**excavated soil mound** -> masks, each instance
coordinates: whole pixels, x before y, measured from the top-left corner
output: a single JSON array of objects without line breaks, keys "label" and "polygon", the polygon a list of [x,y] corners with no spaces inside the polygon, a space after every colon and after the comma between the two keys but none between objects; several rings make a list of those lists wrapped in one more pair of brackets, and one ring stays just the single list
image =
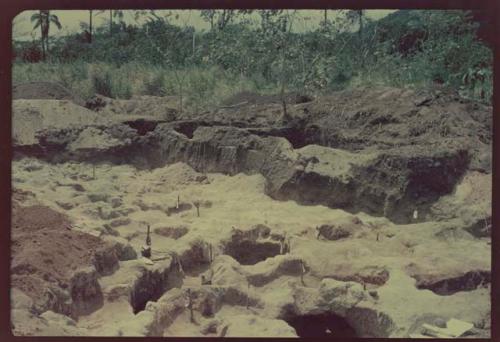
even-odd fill
[{"label": "excavated soil mound", "polygon": [[[198,172],[221,172],[233,175],[240,172],[262,174],[267,180],[266,193],[275,199],[292,200],[304,204],[321,204],[355,213],[360,212],[386,217],[395,222],[406,223],[429,219],[430,207],[443,196],[451,193],[468,170],[486,173],[491,172],[491,108],[461,100],[443,91],[426,93],[413,90],[392,88],[375,88],[350,90],[320,97],[314,101],[291,105],[285,119],[279,103],[244,106],[218,110],[186,121],[139,123],[113,121],[113,125],[105,125],[103,116],[112,117],[89,110],[83,116],[68,106],[44,103],[23,103],[23,101],[66,102],[53,100],[18,100],[14,102],[14,133],[16,155],[33,155],[40,150],[50,161],[87,160],[134,164],[140,168],[154,168],[178,162],[185,162]],[[155,185],[159,192],[170,190],[165,184],[176,184],[170,176]],[[44,130],[32,131],[24,118],[37,122]],[[53,122],[57,118],[69,118],[68,112],[73,120]],[[71,123],[72,129],[60,128],[65,123]],[[86,122],[93,122],[94,128],[85,127]],[[58,108],[61,115],[53,115]],[[73,127],[76,119],[80,127]],[[18,146],[31,144],[23,149]],[[203,184],[202,175],[197,178]]]},{"label": "excavated soil mound", "polygon": [[[262,95],[251,92],[245,91],[236,94],[227,99],[223,102],[223,106],[229,107],[241,105],[262,104],[281,103],[281,96],[277,95]],[[287,103],[296,104],[310,102],[314,99],[310,95],[295,93],[286,93],[284,97]]]},{"label": "excavated soil mound", "polygon": [[122,99],[115,99],[106,97],[102,95],[96,94],[85,102],[85,107],[93,111],[103,113],[101,114],[111,116],[115,115],[136,116],[141,116],[146,115],[150,117],[170,121],[175,120],[178,114],[179,101],[177,97],[171,96],[160,97],[154,96],[135,96],[128,100]]},{"label": "excavated soil mound", "polygon": [[45,99],[27,100],[21,99],[13,101],[13,143],[22,146],[36,144],[38,141],[37,137],[40,132],[49,129],[66,129],[78,127],[82,128],[93,125],[110,123],[108,119],[83,107],[66,100],[49,100]]},{"label": "excavated soil mound", "polygon": [[66,289],[69,285],[72,273],[79,268],[93,265],[96,252],[104,247],[105,243],[98,238],[91,235],[78,232],[71,230],[71,224],[68,217],[45,206],[35,206],[23,207],[14,202],[12,214],[12,262],[11,266],[12,282],[11,287],[20,289],[35,301],[41,300],[47,288],[54,286]]},{"label": "excavated soil mound", "polygon": [[71,93],[63,86],[57,83],[51,82],[31,82],[25,83],[17,84],[13,86],[13,94],[12,92],[13,99],[46,99],[69,100],[79,105],[84,105],[85,101]]},{"label": "excavated soil mound", "polygon": [[416,150],[422,147],[427,150],[461,148],[469,150],[471,155],[471,169],[487,172],[491,172],[491,152],[489,148],[492,136],[492,107],[464,99],[452,91],[442,88],[423,90],[383,87],[375,88],[359,88],[341,91],[317,97],[314,101],[288,101],[287,116],[284,116],[279,96],[263,96],[250,93],[240,93],[226,101],[226,105],[213,112],[192,115],[191,120],[198,123],[211,122],[216,124],[252,128],[252,133],[264,136],[278,136],[286,138],[295,149],[311,144],[357,152],[364,150],[399,150],[403,145]]}]

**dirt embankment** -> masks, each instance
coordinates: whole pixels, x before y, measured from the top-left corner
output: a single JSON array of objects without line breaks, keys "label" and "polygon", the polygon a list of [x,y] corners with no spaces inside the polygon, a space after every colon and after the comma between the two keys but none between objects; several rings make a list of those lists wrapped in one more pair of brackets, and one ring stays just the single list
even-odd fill
[{"label": "dirt embankment", "polygon": [[74,317],[87,311],[99,306],[102,301],[102,296],[97,279],[100,272],[106,273],[118,266],[116,257],[111,247],[97,237],[88,234],[75,231],[69,218],[65,215],[44,206],[24,206],[14,201],[12,213],[12,242],[11,287],[20,289],[34,301],[33,310],[40,313],[49,310],[66,314]]},{"label": "dirt embankment", "polygon": [[[228,100],[229,105],[198,115],[187,113],[174,113],[166,119],[144,118],[140,120],[111,120],[118,113],[105,115],[113,124],[101,124],[90,130],[85,123],[68,128],[48,127],[31,135],[30,140],[39,141],[28,146],[20,144],[16,149],[20,155],[37,155],[53,161],[77,160],[98,162],[129,163],[142,168],[154,168],[181,161],[202,172],[245,173],[259,173],[267,177],[267,193],[275,199],[291,199],[304,204],[321,204],[354,212],[362,211],[403,223],[414,222],[415,211],[418,221],[430,219],[431,207],[440,197],[451,193],[468,170],[491,173],[491,107],[465,101],[450,92],[435,90],[425,92],[393,88],[345,90],[316,98],[298,99],[298,95],[288,95],[287,115],[283,115],[282,106],[276,97],[242,93]],[[103,115],[107,107],[122,108],[105,101],[98,114]],[[80,144],[84,141],[95,142],[103,139],[114,143],[110,144]]]}]

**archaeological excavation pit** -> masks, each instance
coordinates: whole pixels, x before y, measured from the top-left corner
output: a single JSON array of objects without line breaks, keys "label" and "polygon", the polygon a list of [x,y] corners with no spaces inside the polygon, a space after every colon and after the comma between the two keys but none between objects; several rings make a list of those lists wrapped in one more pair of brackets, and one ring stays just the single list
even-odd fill
[{"label": "archaeological excavation pit", "polygon": [[426,289],[430,290],[436,294],[443,296],[447,296],[464,291],[472,291],[482,287],[488,286],[491,282],[491,273],[484,271],[470,271],[472,272],[467,272],[460,276],[456,277],[452,277],[436,281],[425,281],[421,280],[417,282],[416,286],[420,289]]},{"label": "archaeological excavation pit", "polygon": [[185,235],[189,232],[189,229],[185,226],[178,226],[176,227],[163,227],[155,228],[153,232],[158,235],[159,235],[177,240]]},{"label": "archaeological excavation pit", "polygon": [[353,327],[341,316],[331,313],[324,313],[320,314],[298,315],[291,316],[285,319],[288,324],[294,328],[298,336],[302,338],[330,338],[334,339],[341,338],[354,338],[358,337]]},{"label": "archaeological excavation pit", "polygon": [[130,303],[132,307],[134,314],[136,314],[141,311],[143,311],[148,301],[156,301],[167,289],[168,284],[167,281],[168,275],[164,273],[145,271],[140,278],[138,278],[134,285],[130,294]]},{"label": "archaeological excavation pit", "polygon": [[280,254],[280,244],[275,242],[263,242],[248,240],[243,240],[236,242],[232,241],[227,244],[224,249],[224,254],[230,255],[242,265],[253,265]]},{"label": "archaeological excavation pit", "polygon": [[[492,51],[474,27],[491,25],[474,11],[393,11],[376,18],[362,11],[320,12],[307,32],[279,35],[286,40],[277,54],[270,39],[264,52],[254,44],[284,30],[297,31],[292,21],[306,14],[299,11],[255,12],[265,25],[250,25],[249,13],[214,11],[188,13],[214,29],[203,30],[195,23],[166,22],[169,13],[108,11],[111,24],[97,23],[89,43],[62,32],[57,39],[71,60],[58,66],[65,58],[57,48],[41,52],[14,35],[12,122],[3,136],[12,137],[11,219],[4,215],[10,230],[11,328],[15,336],[232,337],[343,339],[362,337],[403,339],[424,331],[422,323],[444,327],[441,321],[463,320],[462,325],[475,327],[464,336],[487,339],[491,333],[492,125]],[[430,71],[440,70],[439,80],[430,72],[400,79],[398,70],[414,71],[430,60]],[[123,52],[119,68],[108,60],[117,44]],[[378,72],[383,61],[399,61],[393,73]],[[136,18],[136,22],[118,26],[113,14]],[[451,53],[464,63],[451,64],[439,57]],[[64,28],[72,25],[64,11],[56,11]],[[157,32],[180,34],[180,39],[163,39]],[[219,52],[236,51],[229,64]],[[29,21],[36,8],[30,13],[21,13],[19,22]],[[34,76],[65,83],[32,82]],[[54,65],[46,69],[45,52]],[[360,57],[358,48],[369,41]],[[422,45],[419,33],[428,32]],[[25,59],[42,53],[40,60]],[[378,84],[362,84],[372,78]]]},{"label": "archaeological excavation pit", "polygon": [[242,231],[236,230],[233,234],[230,240],[226,241],[223,245],[223,253],[229,255],[243,265],[253,265],[266,260],[267,258],[271,258],[281,254],[282,250],[281,236],[277,234],[271,234],[268,227],[261,225],[257,225],[252,230],[246,231]]}]

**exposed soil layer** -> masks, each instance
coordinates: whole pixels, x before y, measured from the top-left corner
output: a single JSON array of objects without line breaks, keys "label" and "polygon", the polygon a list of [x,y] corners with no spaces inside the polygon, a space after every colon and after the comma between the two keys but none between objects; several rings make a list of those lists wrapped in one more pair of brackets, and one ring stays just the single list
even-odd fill
[{"label": "exposed soil layer", "polygon": [[[255,93],[249,92],[241,92],[237,94],[224,101],[223,105],[227,107],[240,107],[246,105],[258,105],[274,103],[282,103],[282,98],[278,95],[260,95]],[[287,103],[296,104],[309,102],[313,101],[313,97],[306,94],[294,93],[288,93],[284,95],[284,98]]]},{"label": "exposed soil layer", "polygon": [[[107,257],[109,246],[100,239],[94,236],[72,230],[71,222],[67,216],[44,206],[32,206],[24,207],[14,202],[12,214],[12,243],[11,286],[22,290],[35,301],[35,309],[40,312],[51,310],[71,315],[83,313],[77,307],[77,296],[87,296],[78,292],[85,291],[98,302],[99,292],[92,294],[91,288],[98,285],[94,282],[92,272],[99,271],[105,274],[111,268],[116,267],[118,260],[112,254]],[[86,278],[80,280],[79,272],[87,267],[95,267]],[[67,299],[74,300],[68,304]],[[84,288],[77,288],[81,286],[82,281]],[[92,298],[86,298],[90,303]]]},{"label": "exposed soil layer", "polygon": [[[280,117],[280,106],[271,99],[246,99],[251,104],[218,109],[195,117],[187,113],[177,114],[166,119],[148,118],[120,121],[117,114],[106,117],[115,123],[104,125],[103,121],[91,129],[83,123],[66,129],[48,127],[34,132],[25,132],[22,126],[14,126],[16,135],[24,139],[15,145],[16,156],[35,155],[56,162],[68,160],[133,164],[140,168],[154,168],[181,161],[202,172],[221,172],[232,175],[239,172],[262,174],[268,181],[267,193],[275,199],[292,200],[309,205],[321,204],[355,213],[362,211],[375,215],[388,217],[395,222],[406,223],[432,219],[431,207],[440,197],[450,194],[468,169],[486,173],[491,172],[491,108],[462,100],[451,93],[440,90],[425,92],[392,88],[378,88],[346,91],[291,105],[289,118]],[[18,115],[28,117],[31,113],[19,104]],[[48,113],[43,115],[44,124],[50,122]],[[252,98],[248,93],[240,98]]]}]

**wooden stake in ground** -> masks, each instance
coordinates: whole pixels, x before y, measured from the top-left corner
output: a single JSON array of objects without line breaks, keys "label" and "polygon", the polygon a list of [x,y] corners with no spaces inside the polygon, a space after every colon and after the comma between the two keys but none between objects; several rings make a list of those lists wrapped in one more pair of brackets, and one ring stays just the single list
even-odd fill
[{"label": "wooden stake in ground", "polygon": [[150,227],[150,226],[151,225],[147,224],[147,232],[146,241],[146,245],[142,247],[141,252],[142,256],[147,258],[151,258],[152,253],[151,246]]},{"label": "wooden stake in ground", "polygon": [[251,286],[248,282],[247,300],[246,306],[247,310],[248,310],[250,306],[250,292]]},{"label": "wooden stake in ground", "polygon": [[213,252],[212,245],[213,244],[209,243],[209,263],[212,264],[213,260]]},{"label": "wooden stake in ground", "polygon": [[285,249],[285,254],[290,254],[291,252],[291,236],[287,236],[286,240]]},{"label": "wooden stake in ground", "polygon": [[301,284],[304,286],[306,286],[304,279],[304,275],[306,271],[305,266],[303,260],[300,261],[301,265]]},{"label": "wooden stake in ground", "polygon": [[179,209],[180,201],[180,194],[179,196],[178,194],[177,199],[176,209]]},{"label": "wooden stake in ground", "polygon": [[191,292],[191,289],[187,289],[188,299],[188,308],[190,311],[190,320],[192,323],[196,323],[194,317],[193,304]]},{"label": "wooden stake in ground", "polygon": [[199,202],[201,201],[196,200],[198,201],[194,201],[193,203],[197,210],[197,217],[200,217],[200,213],[199,208],[201,203]]},{"label": "wooden stake in ground", "polygon": [[225,337],[225,336],[227,333],[229,327],[230,326],[226,324],[221,330],[221,334],[220,332],[219,337]]},{"label": "wooden stake in ground", "polygon": [[181,261],[177,253],[173,251],[170,251],[169,254],[170,255],[172,259],[172,264],[178,269],[176,270],[182,274],[184,274],[184,271],[182,266]]},{"label": "wooden stake in ground", "polygon": [[93,165],[93,180],[97,179],[96,178],[96,167],[94,163]]},{"label": "wooden stake in ground", "polygon": [[151,225],[147,224],[147,229],[146,244],[147,246],[151,246],[150,228],[150,226]]}]

